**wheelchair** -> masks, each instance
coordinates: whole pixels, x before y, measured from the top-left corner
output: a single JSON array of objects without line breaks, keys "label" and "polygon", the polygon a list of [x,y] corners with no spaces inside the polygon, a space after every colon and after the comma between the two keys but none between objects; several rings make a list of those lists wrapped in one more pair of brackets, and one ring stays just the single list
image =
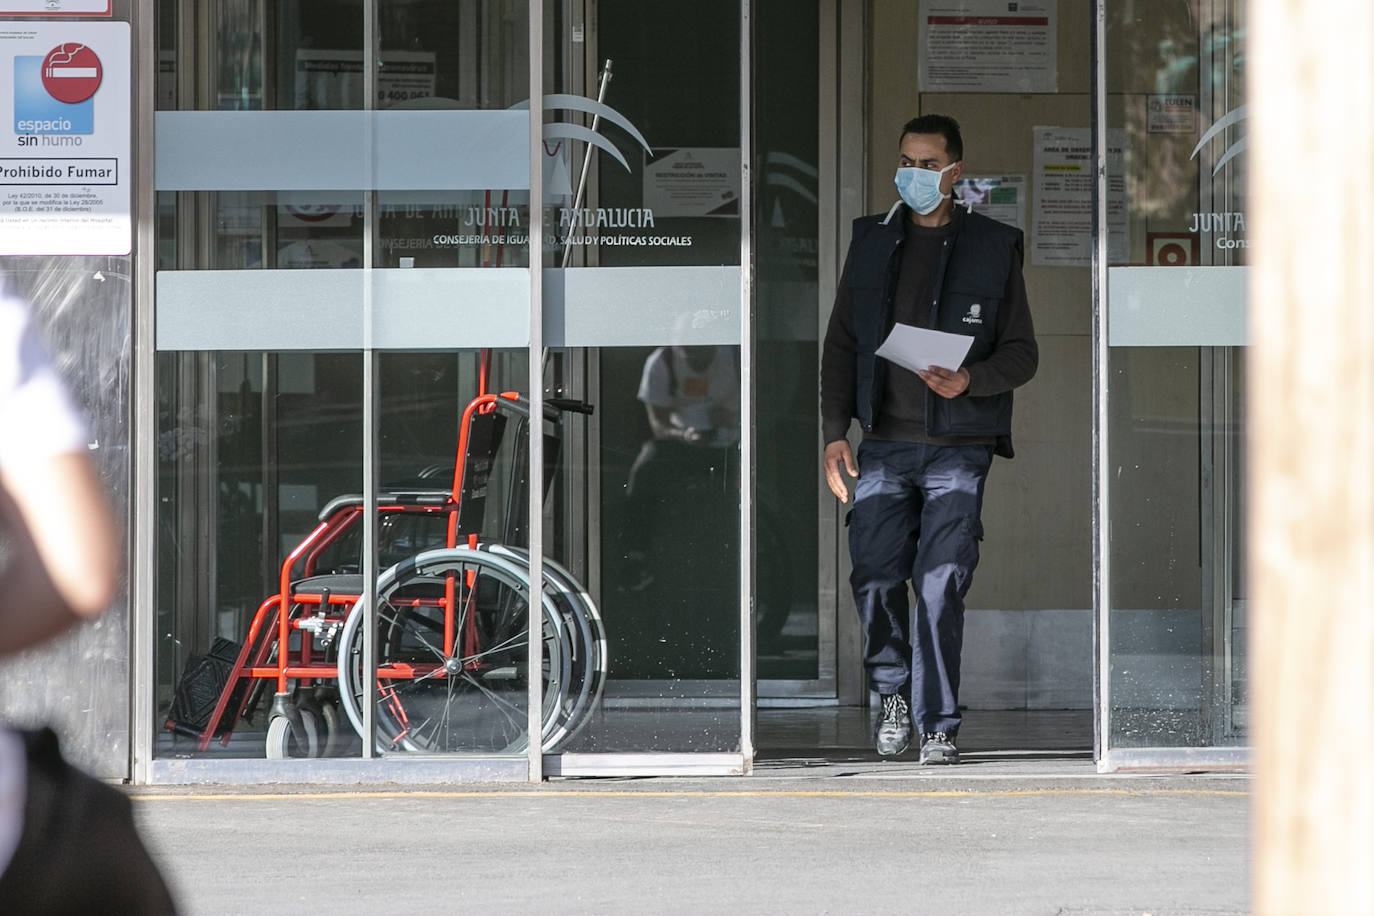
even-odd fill
[{"label": "wheelchair", "polygon": [[[389,487],[377,497],[378,576],[375,621],[376,694],[366,696],[365,595],[360,563],[364,509],[361,495],[338,496],[321,510],[317,527],[288,554],[281,566],[278,592],[259,604],[208,713],[190,721],[174,711],[165,728],[195,738],[201,752],[217,740],[227,747],[236,722],[252,715],[266,690],[274,687],[265,742],[267,758],[338,756],[364,734],[364,708],[373,703],[378,753],[517,754],[528,748],[528,629],[532,604],[538,605],[543,643],[541,748],[556,751],[577,735],[601,700],[608,663],[605,632],[596,604],[568,570],[546,557],[540,589],[531,589],[527,566],[528,436],[537,424],[545,442],[544,493],[548,491],[557,462],[560,429],[568,413],[591,414],[591,405],[563,399],[546,399],[542,424],[531,423],[529,400],[514,392],[478,394],[463,411],[451,487],[439,488],[423,476],[412,486]],[[495,528],[502,536],[485,542],[481,533]],[[503,518],[486,518],[503,505]]]}]

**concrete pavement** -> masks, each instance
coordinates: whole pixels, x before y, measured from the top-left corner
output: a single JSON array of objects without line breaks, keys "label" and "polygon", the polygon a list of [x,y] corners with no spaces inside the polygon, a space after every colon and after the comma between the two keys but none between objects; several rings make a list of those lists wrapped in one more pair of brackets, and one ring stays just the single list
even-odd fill
[{"label": "concrete pavement", "polygon": [[1248,912],[1248,777],[1239,774],[1097,776],[1084,761],[1010,761],[1001,766],[935,769],[857,759],[807,766],[776,760],[746,778],[569,780],[538,785],[469,785],[411,790],[382,786],[322,790],[318,787],[129,789],[141,828],[186,914],[464,912],[630,914],[787,913],[1131,914],[1238,914]]}]

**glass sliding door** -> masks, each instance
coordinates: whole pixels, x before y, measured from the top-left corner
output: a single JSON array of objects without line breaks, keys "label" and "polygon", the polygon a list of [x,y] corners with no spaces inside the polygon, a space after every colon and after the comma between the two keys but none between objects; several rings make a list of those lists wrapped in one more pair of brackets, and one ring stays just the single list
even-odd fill
[{"label": "glass sliding door", "polygon": [[1245,119],[1245,5],[1237,0],[1200,0],[1166,5],[1108,1],[1102,57],[1106,89],[1097,112],[1105,127],[1106,199],[1098,205],[1107,220],[1105,359],[1098,381],[1104,409],[1098,482],[1106,497],[1099,509],[1104,538],[1102,613],[1102,763],[1104,767],[1240,760],[1245,739],[1244,449]]},{"label": "glass sliding door", "polygon": [[152,396],[158,421],[153,691],[153,781],[305,781],[517,779],[549,774],[649,771],[744,772],[748,765],[749,628],[743,626],[751,531],[748,311],[741,306],[748,241],[741,75],[741,4],[722,0],[677,16],[645,4],[485,0],[167,3],[158,4],[156,367]]},{"label": "glass sliding door", "polygon": [[[356,778],[347,758],[456,754],[495,762],[430,770],[433,778],[527,776],[531,671],[538,671],[554,704],[582,677],[567,658],[569,618],[552,599],[532,600],[528,568],[530,435],[557,421],[531,415],[528,397],[530,287],[528,115],[518,107],[529,97],[528,10],[525,2],[399,3],[226,1],[211,5],[160,4],[159,36],[165,85],[156,127],[160,231],[156,282],[158,455],[156,779]],[[530,626],[544,636],[548,664],[530,667]],[[546,735],[555,741],[566,717],[550,707]]]},{"label": "glass sliding door", "polygon": [[548,765],[553,773],[742,770],[741,713],[741,515],[746,475],[741,443],[747,422],[740,304],[743,182],[740,95],[740,3],[718,0],[683,9],[619,0],[601,0],[594,4],[564,4],[545,37],[555,69],[546,73],[545,173],[545,388],[554,396],[588,401],[595,410],[563,444],[568,459],[546,531],[546,555],[590,586],[604,627],[607,664],[604,698],[597,716]]}]

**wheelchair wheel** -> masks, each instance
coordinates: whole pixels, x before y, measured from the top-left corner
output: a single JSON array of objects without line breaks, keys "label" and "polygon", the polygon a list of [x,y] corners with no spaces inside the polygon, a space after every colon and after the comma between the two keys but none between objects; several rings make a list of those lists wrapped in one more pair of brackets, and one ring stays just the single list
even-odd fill
[{"label": "wheelchair wheel", "polygon": [[322,703],[320,709],[325,738],[322,755],[326,757],[341,756],[351,733],[340,730],[347,728],[337,704],[331,700]]},{"label": "wheelchair wheel", "polygon": [[319,723],[311,709],[298,709],[302,725],[301,731],[294,729],[289,718],[285,716],[274,716],[269,723],[266,739],[266,755],[267,759],[311,758],[320,756]]},{"label": "wheelchair wheel", "polygon": [[[378,750],[383,752],[521,754],[527,746],[527,634],[530,592],[524,571],[509,559],[463,548],[429,550],[384,572],[378,582],[376,645],[378,680],[375,703]],[[552,597],[542,593],[543,643],[543,735],[557,731],[572,666],[570,635]],[[342,708],[356,731],[362,734],[363,674],[363,604],[360,600],[350,612],[339,641],[339,687]],[[444,597],[446,581],[454,587],[453,645],[445,645]]]},{"label": "wheelchair wheel", "polygon": [[[546,589],[553,593],[565,628],[571,637],[570,650],[572,664],[564,706],[561,711],[556,730],[545,734],[545,751],[557,751],[579,733],[600,701],[605,685],[607,666],[607,648],[604,628],[600,614],[591,598],[569,571],[556,562],[545,557],[544,574]],[[500,556],[512,558],[522,564],[528,563],[528,551],[499,544],[481,544],[478,549]]]}]

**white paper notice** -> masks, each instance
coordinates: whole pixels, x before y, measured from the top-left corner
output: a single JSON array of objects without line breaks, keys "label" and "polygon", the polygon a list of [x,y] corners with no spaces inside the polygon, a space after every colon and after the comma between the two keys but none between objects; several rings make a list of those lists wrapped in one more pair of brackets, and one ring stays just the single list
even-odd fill
[{"label": "white paper notice", "polygon": [[1147,133],[1177,133],[1193,135],[1196,131],[1196,122],[1197,96],[1192,94],[1149,94],[1147,102]]},{"label": "white paper notice", "polygon": [[[1091,128],[1034,127],[1034,189],[1031,240],[1031,263],[1036,266],[1069,266],[1086,267],[1091,265],[1094,175]],[[1125,263],[1129,247],[1129,229],[1126,204],[1125,166],[1128,138],[1124,128],[1109,128],[1107,134],[1107,207],[1109,263]]]},{"label": "white paper notice", "polygon": [[[357,109],[363,107],[364,58],[361,50],[297,49],[295,66],[295,108],[300,109]],[[436,85],[436,53],[427,51],[385,51],[383,55],[376,83],[378,108],[388,108],[418,99],[433,98]]]},{"label": "white paper notice", "polygon": [[960,367],[971,346],[974,337],[925,329],[897,323],[887,338],[875,351],[877,355],[914,372],[919,372],[934,366],[954,371]]},{"label": "white paper notice", "polygon": [[0,15],[95,16],[111,16],[111,0],[27,0],[27,2],[15,2],[11,0],[0,5]]},{"label": "white paper notice", "polygon": [[130,31],[128,22],[69,22],[11,22],[0,24],[0,111],[10,114],[9,124],[0,130],[0,252],[9,255],[126,255],[131,251],[130,136]]},{"label": "white paper notice", "polygon": [[680,148],[669,150],[656,150],[654,158],[646,163],[643,174],[643,204],[657,217],[737,217],[739,213],[739,191],[741,183],[741,161],[739,148]]},{"label": "white paper notice", "polygon": [[921,0],[919,7],[919,87],[921,91],[1051,93],[1057,92],[1057,0],[1035,0],[1011,3],[1005,0]]}]

